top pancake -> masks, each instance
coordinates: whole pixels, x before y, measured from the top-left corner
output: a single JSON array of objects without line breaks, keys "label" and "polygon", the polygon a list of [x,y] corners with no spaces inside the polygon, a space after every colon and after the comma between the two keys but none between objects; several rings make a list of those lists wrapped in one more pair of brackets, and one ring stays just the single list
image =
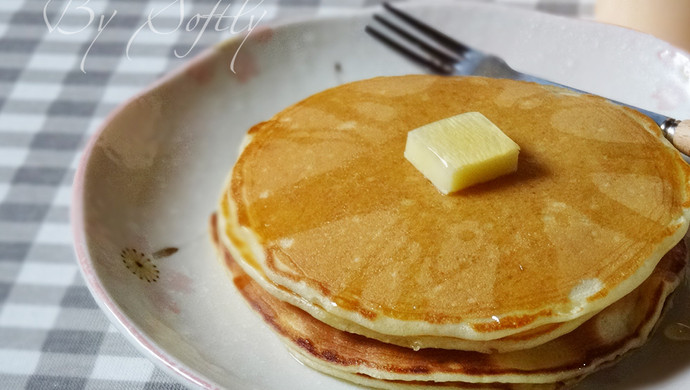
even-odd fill
[{"label": "top pancake", "polygon": [[[228,194],[236,223],[243,227],[243,240],[253,253],[252,265],[261,269],[269,279],[335,315],[383,334],[450,336],[473,340],[497,339],[548,323],[568,321],[606,307],[645,281],[663,255],[682,238],[688,227],[688,167],[650,119],[634,111],[613,105],[601,98],[523,82],[472,77],[453,78],[421,75],[370,79],[333,88],[307,98],[251,129],[244,149],[233,170]],[[472,110],[483,113],[522,148],[516,173],[447,196],[441,194],[403,156],[407,132],[428,123]]]}]

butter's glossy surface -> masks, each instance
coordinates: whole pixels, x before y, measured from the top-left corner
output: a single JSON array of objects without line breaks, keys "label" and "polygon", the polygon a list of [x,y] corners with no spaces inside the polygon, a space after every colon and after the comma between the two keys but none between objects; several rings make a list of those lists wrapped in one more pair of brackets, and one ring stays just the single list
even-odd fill
[{"label": "butter's glossy surface", "polygon": [[404,156],[411,163],[445,195],[475,184],[485,182],[515,171],[518,163],[519,146],[508,137],[493,123],[479,112],[467,112],[437,121],[420,127],[408,133]]}]

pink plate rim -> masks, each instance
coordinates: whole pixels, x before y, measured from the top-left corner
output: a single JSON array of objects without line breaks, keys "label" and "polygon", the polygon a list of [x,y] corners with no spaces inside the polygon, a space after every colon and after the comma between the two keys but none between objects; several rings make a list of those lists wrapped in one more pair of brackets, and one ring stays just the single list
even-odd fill
[{"label": "pink plate rim", "polygon": [[219,53],[213,46],[200,53],[197,57],[165,75],[148,87],[126,100],[110,113],[96,131],[90,137],[80,159],[74,179],[71,203],[70,219],[74,241],[74,247],[81,272],[85,279],[87,286],[96,299],[97,303],[113,322],[132,339],[137,341],[137,347],[153,355],[158,366],[172,372],[205,389],[216,389],[220,388],[190,370],[156,345],[132,322],[101,284],[92,260],[88,252],[84,216],[84,205],[85,173],[95,145],[111,122],[129,107],[132,103],[141,98],[151,94],[162,86],[183,76],[186,70],[200,62],[213,62]]}]

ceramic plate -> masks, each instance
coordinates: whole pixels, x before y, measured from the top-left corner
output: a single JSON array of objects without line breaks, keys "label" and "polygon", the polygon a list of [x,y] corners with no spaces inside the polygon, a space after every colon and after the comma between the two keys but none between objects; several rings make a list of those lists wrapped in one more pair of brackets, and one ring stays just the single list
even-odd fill
[{"label": "ceramic plate", "polygon": [[[239,52],[237,39],[216,46],[115,110],[88,145],[76,177],[73,211],[76,248],[83,273],[94,296],[111,320],[144,354],[185,383],[206,388],[251,389],[351,389],[351,385],[305,368],[290,356],[279,340],[242,301],[215,255],[206,230],[223,183],[235,159],[239,142],[249,127],[310,94],[341,83],[374,76],[411,73],[420,71],[371,40],[363,31],[371,15],[370,11],[255,30]],[[411,6],[411,11],[471,45],[501,56],[517,69],[675,117],[690,118],[690,63],[687,54],[651,37],[614,27],[509,8],[469,3]],[[676,297],[676,305],[651,344],[613,369],[599,373],[582,385],[582,389],[663,388],[674,389],[690,387],[690,342],[669,342],[662,333],[668,323],[690,321],[690,294],[686,285]],[[236,52],[235,74],[229,68]]]}]

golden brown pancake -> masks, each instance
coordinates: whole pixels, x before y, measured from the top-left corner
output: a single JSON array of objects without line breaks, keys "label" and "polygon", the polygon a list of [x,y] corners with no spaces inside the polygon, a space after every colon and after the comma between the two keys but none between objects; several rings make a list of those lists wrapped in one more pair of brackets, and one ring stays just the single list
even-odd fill
[{"label": "golden brown pancake", "polygon": [[[608,307],[645,282],[664,254],[683,238],[688,226],[688,167],[650,118],[597,97],[529,83],[473,77],[442,77],[423,75],[376,78],[343,85],[311,96],[251,129],[243,150],[231,174],[228,190],[228,239],[244,269],[254,276],[261,275],[296,299],[292,303],[304,309],[317,307],[331,317],[378,334],[403,338],[425,336],[481,341],[501,339],[547,325],[581,320]],[[407,132],[428,123],[472,110],[484,114],[522,148],[516,173],[444,197],[402,156]]]},{"label": "golden brown pancake", "polygon": [[[279,299],[297,306],[301,308],[319,320],[338,329],[359,334],[385,342],[418,350],[422,348],[435,348],[456,349],[488,353],[505,352],[534,347],[571,331],[597,313],[592,313],[567,322],[547,324],[529,330],[493,340],[468,340],[451,337],[418,335],[408,336],[394,336],[378,333],[342,318],[330,314],[317,304],[308,302],[286,289],[268,280],[261,270],[251,266],[246,262],[239,262],[248,274],[261,286]],[[238,241],[235,231],[237,227],[228,223],[230,214],[228,200],[224,198],[221,202],[220,212],[217,216],[217,226],[218,230],[226,233],[220,236],[221,243],[230,253],[234,258],[252,258],[252,254],[245,250],[240,250],[232,243]]]},{"label": "golden brown pancake", "polygon": [[513,383],[486,383],[450,382],[386,380],[377,379],[367,375],[335,370],[331,368],[328,364],[319,360],[311,358],[293,345],[288,343],[287,346],[291,353],[301,362],[307,366],[335,377],[372,388],[391,390],[422,390],[445,389],[454,389],[471,390],[475,389],[486,390],[562,390],[570,387],[578,381],[563,382],[543,384]]},{"label": "golden brown pancake", "polygon": [[306,364],[331,375],[376,388],[416,388],[441,387],[475,389],[556,389],[573,383],[616,360],[626,352],[643,344],[656,324],[668,296],[680,282],[687,263],[686,245],[682,241],[664,256],[651,275],[639,287],[595,316],[573,331],[541,346],[531,349],[507,353],[486,354],[456,350],[434,349],[412,350],[332,328],[297,307],[277,299],[265,290],[238,265],[224,246],[220,244],[216,222],[212,220],[211,227],[215,243],[239,291],[251,306],[282,339],[297,358]]}]

